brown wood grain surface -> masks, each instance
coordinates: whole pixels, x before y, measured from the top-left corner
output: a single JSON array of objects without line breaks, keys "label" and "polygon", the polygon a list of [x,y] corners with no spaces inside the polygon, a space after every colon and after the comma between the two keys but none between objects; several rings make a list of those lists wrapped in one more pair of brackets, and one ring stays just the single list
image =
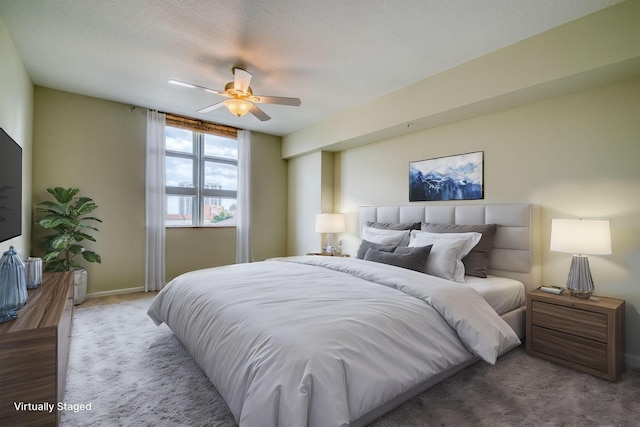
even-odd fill
[{"label": "brown wood grain surface", "polygon": [[[67,369],[73,311],[73,296],[72,273],[44,273],[41,287],[29,291],[27,303],[19,310],[18,319],[0,324],[0,425],[33,426],[54,426],[58,424],[57,402],[62,402]],[[52,411],[16,410],[15,405],[22,402],[33,404],[49,403],[57,407]]]}]

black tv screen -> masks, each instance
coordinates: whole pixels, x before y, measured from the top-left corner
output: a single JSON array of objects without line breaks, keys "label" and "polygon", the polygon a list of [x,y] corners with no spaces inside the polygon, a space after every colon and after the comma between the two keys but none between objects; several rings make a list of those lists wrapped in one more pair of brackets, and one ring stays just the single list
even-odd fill
[{"label": "black tv screen", "polygon": [[0,242],[10,239],[17,236],[21,235],[22,215],[22,148],[0,127]]}]

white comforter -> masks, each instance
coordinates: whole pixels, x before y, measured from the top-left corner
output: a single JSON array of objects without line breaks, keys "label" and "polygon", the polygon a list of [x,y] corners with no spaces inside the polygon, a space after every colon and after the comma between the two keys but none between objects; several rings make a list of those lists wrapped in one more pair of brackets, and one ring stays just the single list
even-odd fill
[{"label": "white comforter", "polygon": [[520,343],[516,335],[476,291],[445,280],[412,271],[357,259],[325,257],[291,257],[250,264],[235,265],[191,272],[176,278],[162,290],[151,305],[148,314],[158,324],[165,322],[183,343],[223,397],[240,426],[345,426],[381,405],[443,371],[477,357],[493,364],[497,357]]}]

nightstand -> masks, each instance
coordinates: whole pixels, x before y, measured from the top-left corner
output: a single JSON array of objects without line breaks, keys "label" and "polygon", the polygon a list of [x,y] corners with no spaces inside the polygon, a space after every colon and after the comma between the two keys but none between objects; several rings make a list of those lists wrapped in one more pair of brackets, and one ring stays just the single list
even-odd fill
[{"label": "nightstand", "polygon": [[571,297],[568,291],[560,295],[556,295],[538,290],[534,290],[527,295],[527,317],[526,346],[528,354],[588,373],[610,381],[616,381],[622,372],[624,363],[624,345],[625,301],[616,298],[598,297],[599,301]]}]

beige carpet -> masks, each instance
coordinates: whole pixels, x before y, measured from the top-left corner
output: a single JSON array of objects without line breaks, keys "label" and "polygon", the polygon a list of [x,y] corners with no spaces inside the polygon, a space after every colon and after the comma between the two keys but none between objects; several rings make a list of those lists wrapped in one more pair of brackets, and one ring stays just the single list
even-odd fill
[{"label": "beige carpet", "polygon": [[[166,325],[156,327],[145,313],[152,298],[139,296],[129,301],[106,304],[94,301],[76,308],[65,402],[72,404],[91,403],[91,410],[62,412],[62,426],[235,426],[235,422],[215,389]],[[479,362],[402,405],[373,423],[372,427],[437,426],[640,426],[640,370],[627,370],[619,382],[611,383],[528,356],[521,347],[501,357],[495,367]]]}]

